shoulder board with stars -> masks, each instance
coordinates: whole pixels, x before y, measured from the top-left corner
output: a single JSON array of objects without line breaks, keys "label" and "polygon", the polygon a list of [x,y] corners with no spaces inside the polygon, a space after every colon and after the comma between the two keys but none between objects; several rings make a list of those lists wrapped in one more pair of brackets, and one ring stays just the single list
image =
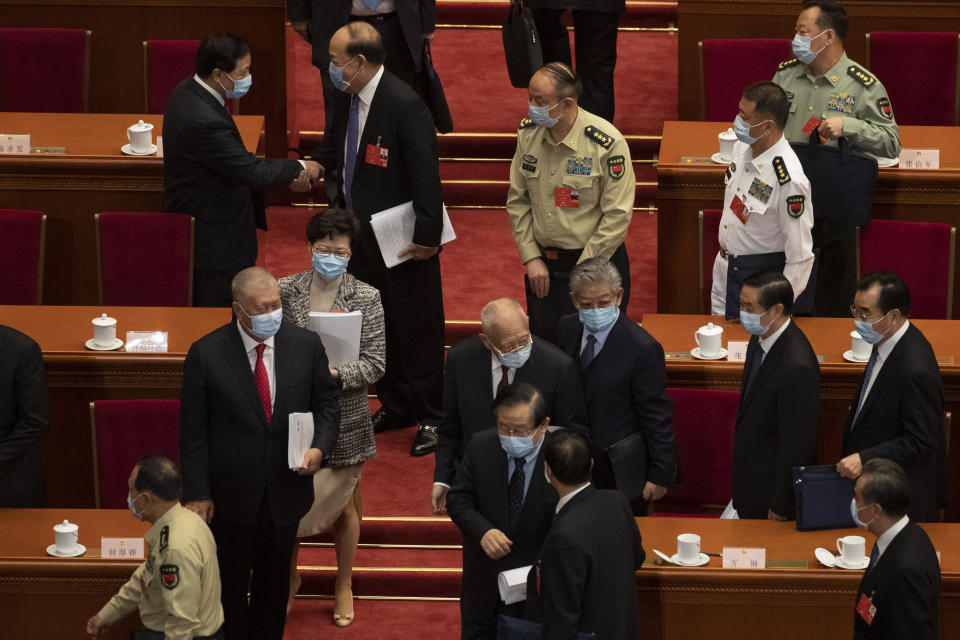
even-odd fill
[{"label": "shoulder board with stars", "polygon": [[523,118],[520,122],[518,126],[518,130],[521,130],[535,126],[532,120],[528,118]]},{"label": "shoulder board with stars", "polygon": [[585,135],[599,144],[604,148],[608,148],[613,144],[614,138],[601,131],[592,125],[588,125],[584,130]]},{"label": "shoulder board with stars", "polygon": [[158,552],[163,553],[167,549],[169,540],[169,525],[165,525],[161,530],[160,535]]},{"label": "shoulder board with stars", "polygon": [[800,60],[794,57],[788,60],[779,63],[778,70],[786,69],[800,64]]},{"label": "shoulder board with stars", "polygon": [[848,74],[866,87],[870,87],[876,83],[876,79],[871,75],[857,65],[851,64],[847,70]]},{"label": "shoulder board with stars", "polygon": [[791,178],[782,157],[777,155],[773,160],[773,163],[779,184],[783,185],[791,181]]}]

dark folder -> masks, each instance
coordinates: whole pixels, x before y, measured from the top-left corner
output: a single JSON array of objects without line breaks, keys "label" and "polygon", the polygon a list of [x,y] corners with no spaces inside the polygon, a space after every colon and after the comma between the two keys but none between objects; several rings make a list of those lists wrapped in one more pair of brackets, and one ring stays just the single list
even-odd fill
[{"label": "dark folder", "polygon": [[797,529],[803,531],[820,529],[847,528],[855,526],[850,510],[850,505],[854,495],[854,480],[843,478],[835,469],[835,465],[793,467],[793,478],[796,501],[796,515]]},{"label": "dark folder", "polygon": [[[497,640],[542,640],[543,636],[543,629],[542,624],[501,614],[498,616],[497,635]],[[576,636],[577,640],[597,640],[596,634],[585,632],[578,632]]]},{"label": "dark folder", "polygon": [[644,504],[643,495],[643,490],[647,480],[648,473],[646,440],[642,433],[634,433],[609,446],[605,451],[609,459],[617,489],[626,496],[635,512]]}]

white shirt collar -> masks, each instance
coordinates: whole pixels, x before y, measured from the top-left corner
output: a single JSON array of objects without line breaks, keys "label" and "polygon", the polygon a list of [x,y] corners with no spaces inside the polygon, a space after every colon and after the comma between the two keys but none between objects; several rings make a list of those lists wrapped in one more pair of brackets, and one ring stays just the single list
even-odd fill
[{"label": "white shirt collar", "polygon": [[886,549],[896,536],[906,527],[909,522],[909,517],[905,515],[882,534],[878,538],[876,542],[878,549],[878,554],[882,555]]},{"label": "white shirt collar", "polygon": [[896,345],[906,332],[909,327],[909,320],[905,320],[904,324],[887,341],[879,345],[878,346],[878,356],[885,361],[895,347]]},{"label": "white shirt collar", "polygon": [[[237,323],[237,327],[244,345],[245,352],[248,353],[254,350],[260,342],[257,341],[248,334],[241,325],[238,318]],[[274,349],[274,340],[275,336],[270,337],[261,343],[264,344],[270,349]]]},{"label": "white shirt collar", "polygon": [[758,341],[760,346],[765,354],[770,352],[777,340],[787,328],[791,321],[792,320],[788,317],[782,326],[775,332],[768,337],[765,338],[761,337]]},{"label": "white shirt collar", "polygon": [[219,103],[223,106],[225,106],[225,101],[223,96],[211,87],[200,78],[198,74],[194,74],[194,80],[203,88],[216,98]]},{"label": "white shirt collar", "polygon": [[564,506],[576,495],[581,492],[589,486],[590,486],[590,482],[587,482],[572,491],[561,498],[559,500],[556,506],[555,513],[559,513]]},{"label": "white shirt collar", "polygon": [[[755,158],[751,157],[748,161],[745,156],[746,163],[753,166],[759,173],[769,169],[771,170],[773,157],[782,154],[782,146],[786,140],[781,132],[780,138],[771,146]],[[746,153],[752,155],[752,149],[748,144]],[[757,165],[763,164],[762,168]]]},{"label": "white shirt collar", "polygon": [[375,94],[376,90],[383,75],[384,67],[381,65],[378,71],[357,95],[360,101],[369,107]]}]

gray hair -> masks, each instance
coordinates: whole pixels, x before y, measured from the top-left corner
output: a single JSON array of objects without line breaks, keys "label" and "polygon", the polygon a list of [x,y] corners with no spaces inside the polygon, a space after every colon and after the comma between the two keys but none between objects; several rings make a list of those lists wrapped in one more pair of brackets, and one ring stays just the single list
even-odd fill
[{"label": "gray hair", "polygon": [[254,266],[241,270],[233,279],[231,285],[231,291],[233,300],[239,302],[243,299],[246,299],[249,293],[252,289],[265,287],[270,285],[277,286],[276,280],[269,271],[261,267]]},{"label": "gray hair", "polygon": [[909,480],[901,466],[889,459],[875,458],[864,462],[861,473],[861,495],[865,505],[874,503],[878,504],[888,516],[898,518],[906,514],[909,508],[911,493]]},{"label": "gray hair", "polygon": [[622,287],[622,277],[618,270],[609,260],[599,257],[595,257],[584,261],[574,267],[570,275],[569,289],[575,293],[587,286],[593,284],[607,284],[614,292]]}]

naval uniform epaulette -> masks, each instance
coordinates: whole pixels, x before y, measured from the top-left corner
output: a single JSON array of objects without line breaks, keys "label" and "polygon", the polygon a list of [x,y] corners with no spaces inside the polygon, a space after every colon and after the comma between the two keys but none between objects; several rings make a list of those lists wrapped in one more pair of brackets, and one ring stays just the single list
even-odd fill
[{"label": "naval uniform epaulette", "polygon": [[791,178],[781,155],[773,158],[773,163],[779,184],[782,185],[789,183]]}]

